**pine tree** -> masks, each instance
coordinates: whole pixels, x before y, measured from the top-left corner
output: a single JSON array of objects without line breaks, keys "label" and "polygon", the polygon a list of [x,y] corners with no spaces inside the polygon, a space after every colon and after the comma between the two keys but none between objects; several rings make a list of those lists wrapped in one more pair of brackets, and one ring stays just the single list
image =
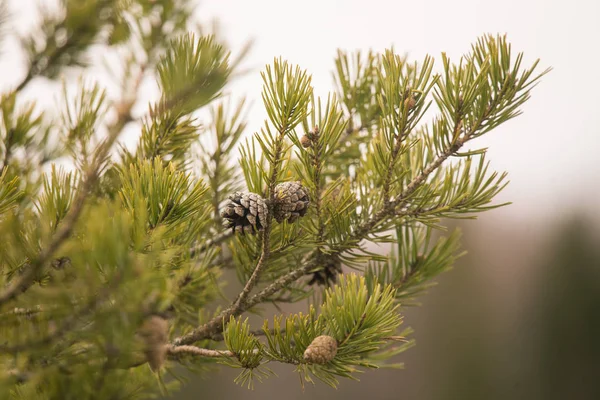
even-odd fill
[{"label": "pine tree", "polygon": [[[513,54],[505,36],[481,36],[456,64],[442,53],[439,75],[430,56],[414,64],[390,50],[380,54],[338,52],[335,62],[336,93],[322,99],[314,96],[309,73],[279,58],[264,68],[262,98],[268,117],[261,129],[245,140],[247,106],[227,99],[223,90],[235,74],[244,51],[236,59],[217,36],[204,34],[193,24],[191,2],[184,0],[62,0],[59,12],[44,11],[39,29],[21,40],[27,57],[27,76],[1,96],[0,123],[0,398],[120,399],[143,398],[178,382],[164,377],[179,365],[201,375],[219,364],[242,370],[236,382],[249,386],[270,375],[268,363],[289,363],[305,383],[320,380],[335,387],[339,378],[355,378],[360,369],[398,366],[388,360],[412,345],[408,329],[402,328],[401,312],[461,255],[459,232],[444,233],[444,218],[474,218],[476,213],[499,207],[492,199],[507,185],[506,174],[491,171],[482,148],[469,148],[471,142],[518,115],[542,73],[536,73],[537,62],[525,68],[522,54]],[[69,79],[89,66],[91,53],[100,51],[120,57],[109,82],[78,79],[77,87],[64,83],[62,111],[57,114],[24,100],[22,92],[37,79]],[[251,326],[245,316],[263,304],[295,303],[305,300],[309,305],[304,313],[267,316],[262,327]],[[140,119],[132,113],[142,80],[157,80],[161,96]],[[244,289],[223,308],[214,307],[225,283],[221,271],[233,268]],[[132,121],[141,124],[137,146],[131,149],[119,143],[120,132]],[[105,87],[118,84],[121,98],[110,98]],[[198,110],[210,109],[210,119],[200,121]],[[392,245],[392,252],[372,250],[380,244]]]}]

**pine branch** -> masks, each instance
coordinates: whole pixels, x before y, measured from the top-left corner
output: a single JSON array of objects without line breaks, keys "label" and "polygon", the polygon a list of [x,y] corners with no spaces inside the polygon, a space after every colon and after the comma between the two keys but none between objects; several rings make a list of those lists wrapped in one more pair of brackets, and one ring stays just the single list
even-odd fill
[{"label": "pine branch", "polygon": [[[463,145],[477,135],[478,130],[485,128],[485,123],[496,111],[497,106],[504,100],[504,96],[508,91],[509,85],[505,85],[491,101],[476,121],[464,132],[463,111],[460,105],[455,111],[451,143],[413,179],[404,188],[401,193],[392,200],[383,203],[382,208],[361,224],[352,232],[344,243],[332,248],[332,252],[341,253],[346,251],[367,238],[380,223],[392,217],[401,217],[407,215],[418,216],[418,210],[401,210],[407,203],[412,194],[416,192],[432,173],[438,169],[449,157],[456,154]],[[241,298],[245,301],[236,301],[235,306],[229,308],[208,323],[181,338],[176,339],[175,344],[187,344],[208,337],[221,329],[223,318],[238,315],[269,297],[300,278],[315,267],[317,259],[312,252],[304,257],[299,268],[293,270],[281,277],[258,293],[246,300],[250,290],[243,290]],[[386,175],[389,189],[389,184],[397,155],[391,158]],[[405,133],[397,136],[392,155],[393,156],[395,150],[399,151],[400,140]],[[272,171],[271,178],[277,178],[276,171]],[[485,72],[485,65],[478,75],[482,76]],[[403,103],[407,112],[409,103]],[[258,264],[262,269],[261,260]],[[272,189],[269,184],[270,194]]]},{"label": "pine branch", "polygon": [[247,301],[253,288],[257,284],[271,254],[270,242],[273,219],[273,205],[275,201],[275,188],[278,183],[285,153],[284,145],[286,136],[306,115],[306,110],[312,91],[310,84],[310,78],[298,68],[294,71],[287,63],[276,60],[273,69],[268,65],[266,72],[262,74],[264,83],[263,99],[271,122],[276,129],[275,135],[271,134],[268,124],[265,129],[270,133],[266,139],[271,146],[257,136],[270,162],[270,172],[266,181],[269,211],[264,228],[261,232],[261,246],[260,255],[251,275],[241,292],[233,303],[210,321],[187,334],[174,340],[174,345],[184,345],[193,343],[201,338],[210,336],[222,330],[224,321],[240,314],[249,308]]},{"label": "pine branch", "polygon": [[[8,345],[0,344],[0,352],[15,354],[24,350],[48,345],[58,340],[62,339],[65,334],[74,329],[79,319],[86,315],[93,313],[107,298],[111,294],[113,289],[120,283],[122,275],[117,273],[112,279],[112,281],[106,284],[98,294],[91,297],[91,299],[78,310],[72,313],[62,321],[60,326],[44,337],[31,341],[26,342],[15,345]],[[25,310],[40,312],[41,308],[33,310]],[[25,315],[31,315],[30,311]]]},{"label": "pine branch", "polygon": [[145,73],[150,66],[148,62],[140,64],[140,71],[136,78],[134,78],[134,83],[131,89],[131,93],[127,93],[120,101],[117,105],[116,109],[117,113],[117,117],[114,123],[109,126],[109,134],[114,135],[119,133],[122,131],[126,124],[133,121],[133,117],[131,112],[136,100],[137,94]]},{"label": "pine branch", "polygon": [[10,163],[10,159],[12,155],[12,151],[13,141],[12,143],[13,130],[8,130],[7,134],[5,138],[4,143],[5,152],[1,167],[0,168],[0,176],[2,176],[5,170],[9,164]]},{"label": "pine branch", "polygon": [[[318,264],[315,250],[306,255],[300,264],[302,266],[289,272],[243,303],[239,303],[236,307],[230,307],[206,324],[189,334],[175,340],[175,345],[192,343],[210,336],[222,328],[222,319],[238,315],[257,304],[258,304],[302,277],[315,268]],[[387,204],[369,220],[360,225],[358,229],[350,236],[349,241],[358,242],[366,237],[378,223],[385,219],[397,214],[397,208],[405,203],[406,199],[426,180],[428,176],[453,154],[461,148],[463,144],[469,140],[472,134],[466,134],[461,138],[457,139],[455,143],[444,151],[415,178],[411,181],[397,198]],[[455,133],[459,132],[462,124],[457,123],[455,127]],[[338,253],[343,252],[345,248],[331,249]]]},{"label": "pine branch", "polygon": [[[386,360],[409,347],[398,309],[430,286],[434,277],[452,267],[460,254],[460,234],[437,237],[441,218],[465,218],[498,206],[490,201],[506,185],[505,176],[489,170],[484,149],[464,149],[465,144],[519,114],[537,80],[532,69],[521,71],[522,54],[511,60],[509,44],[501,37],[484,36],[457,65],[442,54],[444,71],[432,76],[432,58],[413,66],[392,51],[353,58],[340,52],[336,61],[340,101],[331,95],[325,107],[313,96],[309,75],[279,59],[265,70],[262,96],[268,120],[241,151],[240,165],[249,195],[261,206],[261,224],[238,220],[244,234],[231,241],[235,230],[220,233],[216,226],[219,203],[244,181],[230,158],[246,123],[240,118],[243,101],[230,115],[221,104],[214,109],[209,131],[215,133],[217,148],[200,150],[200,174],[192,174],[189,155],[200,137],[200,119],[191,114],[220,96],[235,64],[229,61],[229,52],[213,38],[181,34],[191,13],[186,0],[164,7],[148,4],[140,9],[116,0],[67,0],[67,18],[45,19],[45,43],[29,42],[31,69],[19,89],[39,74],[52,78],[65,66],[76,64],[95,38],[114,37],[127,51],[121,98],[115,102],[116,120],[105,121],[104,90],[84,88],[74,102],[65,91],[67,146],[81,173],[76,177],[53,170],[35,182],[37,160],[21,162],[21,154],[46,156],[47,139],[38,140],[38,133],[55,134],[31,108],[15,112],[15,91],[3,97],[1,134],[4,141],[0,183],[0,221],[6,245],[0,247],[0,268],[4,285],[0,289],[0,314],[6,338],[0,345],[7,387],[0,385],[0,396],[14,390],[24,398],[40,388],[47,397],[61,397],[85,387],[90,396],[134,395],[148,390],[168,359],[190,368],[207,363],[223,364],[243,371],[234,382],[251,385],[269,374],[265,364],[275,362],[293,365],[304,383],[315,378],[335,387],[340,377],[353,378],[359,369],[381,367]],[[123,162],[103,174],[110,148],[129,120],[144,70],[156,67],[161,97],[143,123],[137,154],[123,150]],[[276,315],[256,332],[242,315],[270,302],[276,307],[310,297],[314,281],[327,284],[319,311],[311,304],[307,313]],[[220,265],[233,264],[244,288],[213,315],[209,310],[221,288]],[[91,9],[98,3],[111,4],[106,16],[90,23],[90,30],[46,68],[39,57],[48,58],[80,29]],[[367,243],[396,242],[389,254],[368,252]],[[440,111],[429,125],[420,122],[431,103]],[[94,153],[92,147],[99,127],[110,132]],[[68,268],[51,267],[59,254],[73,260]],[[341,264],[364,271],[364,277],[341,273]],[[231,262],[218,258],[224,243],[228,243]],[[63,39],[55,30],[68,20],[72,23]],[[256,210],[239,206],[235,213],[243,218]],[[115,277],[123,280],[116,292],[111,283]],[[148,56],[146,61],[136,59],[140,49]],[[154,374],[146,368],[130,369],[148,362]],[[289,195],[284,188],[302,186]],[[42,387],[46,379],[57,383]]]},{"label": "pine branch", "polygon": [[75,224],[80,215],[88,193],[97,179],[95,170],[93,173],[89,174],[83,185],[81,186],[78,197],[76,198],[62,224],[53,236],[51,242],[38,255],[30,264],[30,265],[18,279],[0,293],[0,306],[9,301],[14,299],[21,293],[27,290],[34,282],[36,275],[44,268],[46,263],[53,255],[60,246],[71,234]]},{"label": "pine branch", "polygon": [[324,238],[325,229],[325,225],[322,213],[322,202],[323,182],[322,177],[323,161],[322,157],[323,149],[322,143],[319,139],[320,134],[318,126],[315,126],[312,132],[310,132],[312,145],[310,147],[312,165],[314,168],[312,179],[315,190],[314,194],[315,212],[318,226],[317,237],[317,243],[322,243]]},{"label": "pine branch", "polygon": [[210,338],[219,333],[223,328],[223,319],[239,315],[255,305],[262,302],[285,287],[299,279],[317,266],[315,255],[317,251],[313,251],[303,258],[302,267],[296,269],[281,277],[253,296],[237,307],[231,306],[205,324],[187,334],[175,339],[172,345],[179,346],[189,344],[204,339]]},{"label": "pine branch", "polygon": [[[415,178],[407,185],[400,195],[388,203],[368,220],[361,224],[351,235],[349,239],[353,242],[359,242],[367,237],[376,225],[387,218],[397,215],[397,208],[405,205],[407,200],[433,172],[439,168],[444,162],[464,145],[470,138],[469,133],[456,141],[454,145],[446,149]],[[461,128],[457,123],[455,130]]]},{"label": "pine branch", "polygon": [[226,350],[215,350],[207,349],[189,345],[184,345],[178,346],[168,345],[168,354],[173,358],[177,359],[182,356],[189,355],[203,357],[235,357],[235,354],[233,352]]},{"label": "pine branch", "polygon": [[38,255],[35,259],[30,262],[29,267],[19,277],[0,293],[0,306],[14,299],[29,288],[33,284],[36,277],[50,259],[66,239],[70,236],[87,200],[88,194],[93,188],[98,178],[98,175],[105,158],[117,137],[119,132],[113,132],[100,147],[96,154],[92,164],[87,173],[87,175],[80,187],[79,191],[62,223],[53,236],[50,242]]},{"label": "pine branch", "polygon": [[[15,91],[20,92],[30,83],[33,78],[40,76],[56,76],[56,71],[66,59],[67,65],[79,64],[78,56],[93,44],[104,25],[110,22],[109,15],[115,12],[117,2],[113,0],[101,0],[80,4],[73,2],[65,2],[65,16],[60,20],[47,19],[42,23],[48,25],[43,27],[46,41],[44,49],[40,51],[35,51],[34,39],[28,39],[28,44],[32,52],[28,70],[26,76],[17,86]],[[66,40],[61,44],[56,40],[57,32],[64,32]],[[77,7],[77,12],[71,12]],[[94,21],[89,20],[93,15]],[[98,14],[102,15],[101,19]]]},{"label": "pine branch", "polygon": [[[433,172],[439,168],[445,161],[459,150],[466,142],[470,140],[495,109],[501,96],[497,96],[478,121],[469,130],[459,137],[463,124],[461,118],[457,118],[453,131],[453,137],[457,138],[454,143],[439,154],[437,158],[425,167],[421,173],[412,180],[396,198],[383,206],[381,210],[374,214],[373,217],[361,224],[350,236],[348,242],[357,243],[366,238],[369,233],[382,221],[393,216],[418,216],[420,212],[427,212],[427,210],[414,210],[399,212],[398,209],[406,204],[407,200]],[[283,276],[251,298],[248,303],[250,307],[261,302],[268,297],[294,282],[316,267],[316,260],[310,252],[301,262],[301,267],[294,270]],[[331,250],[339,253],[345,250],[342,246]]]},{"label": "pine branch", "polygon": [[[209,337],[208,339],[214,341],[223,341],[224,337],[223,333],[216,333]],[[250,335],[251,334],[255,336],[265,336],[267,333],[264,329],[258,329],[260,330],[256,330],[250,331]],[[277,331],[274,329],[272,329],[267,332],[271,334],[273,334]]]},{"label": "pine branch", "polygon": [[27,75],[24,78],[17,86],[15,89],[16,92],[19,92],[24,89],[35,76],[33,72],[33,67],[31,67],[28,71]]},{"label": "pine branch", "polygon": [[294,269],[276,280],[267,286],[248,300],[247,304],[249,308],[262,302],[271,296],[299,279],[318,266],[317,250],[313,250],[305,255],[300,262],[301,267]]},{"label": "pine branch", "polygon": [[[195,329],[191,332],[174,340],[173,343],[176,346],[184,345],[193,343],[203,338],[208,337],[222,329],[223,320],[228,320],[231,316],[236,316],[248,309],[247,299],[258,280],[265,267],[271,251],[270,246],[270,236],[272,224],[272,212],[270,212],[264,229],[261,233],[261,253],[252,274],[233,304],[224,310],[215,317],[205,324]],[[269,185],[269,189],[271,204],[274,199],[274,190],[278,173],[278,168],[273,168]],[[283,141],[285,130],[280,136],[280,141]],[[282,145],[276,147],[281,153]],[[280,153],[276,153],[277,157],[280,157]]]},{"label": "pine branch", "polygon": [[508,85],[505,85],[499,95],[493,98],[491,102],[482,114],[468,130],[461,135],[464,125],[462,111],[460,106],[457,108],[454,120],[454,125],[452,133],[453,142],[437,156],[437,158],[424,168],[422,172],[409,183],[395,199],[384,204],[383,208],[376,213],[368,220],[361,224],[351,235],[350,240],[355,242],[359,242],[367,236],[378,223],[397,214],[397,209],[405,205],[408,199],[432,173],[438,169],[448,158],[455,154],[467,142],[473,138],[492,114],[503,99],[503,96],[508,89]]},{"label": "pine branch", "polygon": [[[366,237],[378,223],[385,219],[397,214],[397,208],[403,204],[406,200],[427,178],[436,169],[453,154],[469,139],[470,135],[466,135],[462,138],[457,140],[455,144],[443,152],[431,163],[414,179],[408,184],[403,192],[394,200],[389,203],[377,213],[369,220],[360,225],[358,229],[350,236],[349,241],[358,242]],[[317,265],[316,251],[312,251],[305,256],[300,263],[301,267],[295,269],[284,275],[250,298],[247,303],[247,309],[262,302],[266,299],[299,279],[315,268]],[[333,252],[341,253],[345,250],[342,245],[337,248],[332,248]],[[211,330],[207,327],[206,331],[200,332],[198,338],[206,337],[207,333]],[[458,123],[454,130],[461,129]]]},{"label": "pine branch", "polygon": [[190,249],[190,256],[193,257],[204,252],[213,247],[218,247],[224,242],[231,238],[234,234],[232,230],[228,230],[223,232],[212,239],[209,239],[197,245]]},{"label": "pine branch", "polygon": [[273,219],[272,206],[275,200],[275,186],[277,185],[281,162],[279,161],[282,157],[284,139],[288,129],[288,124],[282,124],[276,141],[271,174],[268,181],[269,205],[270,211],[263,231],[261,235],[261,250],[260,257],[255,267],[253,272],[233,305],[205,325],[207,330],[213,330],[221,325],[223,320],[227,320],[232,316],[236,316],[248,308],[247,304],[247,299],[250,293],[259,280],[260,276],[265,268],[269,257],[271,253],[270,240]]},{"label": "pine branch", "polygon": [[[396,208],[417,189],[422,182],[448,158],[455,152],[468,140],[466,135],[463,139],[459,139],[452,147],[447,149],[441,154],[413,180],[397,198],[373,216],[373,218],[360,225],[360,227],[349,237],[353,241],[359,241],[365,238],[370,231],[382,220],[396,214]],[[246,304],[248,308],[260,303],[266,299],[299,279],[315,268],[317,264],[316,251],[312,251],[304,257],[300,263],[301,267],[295,269],[278,279],[250,298]],[[204,332],[198,332],[198,339],[207,337],[207,333],[211,331],[208,326]],[[341,252],[345,250],[341,247],[331,249],[335,252]]]}]

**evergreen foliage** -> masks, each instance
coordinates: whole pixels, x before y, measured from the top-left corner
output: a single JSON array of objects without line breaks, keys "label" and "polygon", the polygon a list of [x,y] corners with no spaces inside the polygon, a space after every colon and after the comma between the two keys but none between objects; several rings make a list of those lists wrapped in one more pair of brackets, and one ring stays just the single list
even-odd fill
[{"label": "evergreen foliage", "polygon": [[[262,98],[268,118],[260,130],[244,141],[246,106],[223,98],[223,91],[239,64],[217,37],[193,32],[191,3],[186,0],[62,0],[59,12],[46,11],[38,30],[22,40],[28,61],[26,77],[0,99],[0,398],[47,399],[144,398],[177,382],[163,377],[179,365],[199,374],[220,364],[241,369],[237,382],[248,386],[270,375],[269,362],[292,364],[304,383],[317,379],[336,387],[339,378],[355,378],[360,369],[401,366],[387,361],[412,345],[399,313],[461,256],[458,232],[444,235],[444,218],[473,218],[477,213],[501,206],[491,201],[506,186],[506,175],[491,171],[483,148],[466,148],[466,144],[516,116],[543,73],[536,73],[537,62],[525,68],[522,54],[514,55],[505,37],[485,35],[455,64],[444,54],[439,69],[431,56],[413,64],[389,50],[381,54],[339,53],[334,63],[337,92],[324,99],[314,96],[309,73],[278,58],[261,73],[264,83]],[[120,56],[121,65],[108,65],[122,98],[110,99],[103,83],[79,80],[76,90],[64,84],[62,112],[57,115],[21,98],[34,78],[55,79],[83,70],[97,49]],[[242,201],[261,198],[267,208],[254,235],[241,235],[222,227],[221,209],[236,190],[248,192],[228,212],[253,220]],[[308,312],[267,318],[261,330],[251,327],[243,315],[263,304],[296,302],[308,299]],[[131,115],[142,79],[154,76],[162,94],[141,119]],[[224,283],[221,270],[234,268],[243,290],[223,308],[215,307]],[[138,145],[132,150],[119,143],[119,135],[132,120],[141,125]],[[197,111],[210,106],[212,121],[199,120]],[[394,248],[389,255],[372,246],[388,243]],[[343,266],[357,271],[339,276]]]}]

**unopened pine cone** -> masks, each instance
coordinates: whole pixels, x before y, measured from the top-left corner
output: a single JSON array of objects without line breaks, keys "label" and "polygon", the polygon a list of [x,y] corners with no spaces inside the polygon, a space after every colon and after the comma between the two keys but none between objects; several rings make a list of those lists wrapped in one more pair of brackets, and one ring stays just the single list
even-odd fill
[{"label": "unopened pine cone", "polygon": [[323,365],[333,360],[337,353],[337,341],[333,337],[326,335],[321,335],[314,339],[304,352],[303,357],[305,361],[311,364],[318,364]]}]

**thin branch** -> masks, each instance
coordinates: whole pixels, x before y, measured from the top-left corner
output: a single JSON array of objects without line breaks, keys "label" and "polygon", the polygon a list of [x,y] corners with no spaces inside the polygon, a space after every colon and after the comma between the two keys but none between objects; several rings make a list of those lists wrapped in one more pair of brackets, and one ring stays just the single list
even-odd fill
[{"label": "thin branch", "polygon": [[85,179],[79,189],[79,191],[62,223],[53,236],[46,248],[42,249],[36,258],[30,262],[29,268],[25,270],[23,274],[4,290],[0,294],[0,306],[9,301],[15,298],[21,293],[25,291],[33,284],[36,277],[43,269],[45,265],[66,239],[70,236],[81,213],[89,192],[97,181],[100,168],[109,150],[116,139],[119,132],[112,132],[106,140],[100,147],[87,174]]},{"label": "thin branch", "polygon": [[233,352],[226,350],[215,350],[207,349],[189,345],[184,345],[178,346],[168,345],[167,352],[173,358],[178,358],[183,355],[190,355],[204,357],[216,357],[220,358],[225,357],[235,357],[235,354]]},{"label": "thin branch", "polygon": [[0,169],[0,175],[1,177],[4,172],[4,170],[8,167],[10,160],[12,156],[12,148],[13,144],[12,139],[13,139],[14,131],[13,129],[9,129],[7,133],[7,135],[4,141],[5,153],[1,168]]},{"label": "thin branch", "polygon": [[[460,137],[460,133],[463,128],[462,116],[457,115],[453,130],[453,137],[458,138],[447,148],[416,177],[412,180],[396,198],[384,204],[383,208],[376,213],[369,219],[361,224],[350,236],[347,242],[353,242],[357,243],[366,238],[376,225],[393,216],[403,216],[397,210],[405,205],[408,199],[432,173],[454,154],[468,141],[473,138],[474,134],[495,110],[502,96],[498,96],[492,101],[484,114]],[[190,333],[176,339],[173,343],[177,346],[191,343],[209,337],[223,329],[223,321],[232,316],[239,315],[299,279],[317,266],[316,250],[307,253],[300,263],[301,266],[284,275],[250,298],[246,298],[254,285],[252,280],[263,265],[264,261],[263,257],[265,249],[263,240],[263,252],[252,276],[235,303],[210,321],[194,330]],[[273,170],[269,187],[272,202],[273,190],[278,170]],[[339,246],[331,250],[342,254],[346,246]],[[267,234],[270,229],[270,218],[268,227]],[[396,146],[399,151],[399,141]],[[276,157],[280,156],[278,151]]]},{"label": "thin branch", "polygon": [[233,230],[228,230],[212,238],[214,239],[207,240],[200,244],[190,249],[190,256],[193,257],[208,250],[209,248],[218,246],[233,236]]},{"label": "thin branch", "polygon": [[383,198],[384,208],[390,201],[390,192],[392,180],[394,169],[396,163],[400,152],[401,146],[408,133],[407,131],[408,125],[405,120],[405,114],[409,111],[407,106],[405,108],[402,119],[403,125],[401,131],[397,134],[395,136],[394,144],[383,184],[382,194]]},{"label": "thin branch", "polygon": [[319,140],[320,131],[318,126],[314,128],[312,135],[312,144],[311,148],[312,152],[311,156],[314,168],[313,181],[315,188],[315,205],[316,217],[318,221],[317,243],[322,243],[323,241],[325,230],[325,226],[322,214],[322,193],[323,189],[322,180],[322,170],[323,166],[322,153],[323,150]]},{"label": "thin branch", "polygon": [[26,317],[30,317],[35,314],[39,313],[43,311],[43,307],[40,305],[36,305],[32,307],[34,308],[23,308],[15,307],[13,310],[2,313],[0,313],[0,317],[4,317],[3,318],[11,316],[15,316],[19,317],[23,316]]},{"label": "thin branch", "polygon": [[317,260],[316,256],[317,252],[313,250],[304,257],[300,263],[301,266],[289,272],[276,280],[259,292],[250,298],[247,302],[247,308],[250,308],[264,301],[272,295],[276,293],[280,290],[288,286],[302,277],[312,270],[317,267]]},{"label": "thin branch", "polygon": [[350,239],[357,241],[364,239],[369,232],[379,223],[390,216],[397,215],[396,209],[406,204],[407,200],[429,176],[433,172],[438,168],[453,154],[461,148],[464,143],[470,139],[470,135],[465,135],[464,137],[457,140],[454,145],[444,151],[417,176],[411,181],[396,199],[390,201],[380,210],[376,213],[368,220],[363,223],[351,234]]},{"label": "thin branch", "polygon": [[15,369],[10,369],[6,371],[6,374],[12,378],[15,382],[16,383],[21,384],[25,383],[30,380],[31,376],[31,374],[27,372],[25,372]]},{"label": "thin branch", "polygon": [[219,224],[220,220],[221,220],[219,207],[221,202],[221,194],[219,182],[220,178],[221,166],[221,159],[222,153],[221,144],[222,144],[218,134],[218,128],[216,135],[217,141],[217,147],[211,158],[214,162],[214,174],[210,177],[209,181],[212,188],[213,194],[211,201],[213,208],[213,218],[216,224]]},{"label": "thin branch", "polygon": [[177,346],[189,344],[193,343],[203,338],[209,337],[213,334],[221,331],[223,327],[223,321],[228,320],[231,316],[235,316],[239,315],[249,308],[248,302],[248,298],[252,290],[257,283],[271,253],[270,244],[270,236],[273,216],[272,209],[272,205],[275,199],[275,188],[278,178],[281,154],[283,150],[283,140],[288,127],[284,125],[279,132],[279,136],[275,148],[273,160],[273,164],[268,186],[269,200],[269,212],[264,229],[261,233],[261,253],[253,272],[235,301],[231,305],[205,324],[195,329],[191,332],[174,340],[173,344]]},{"label": "thin branch", "polygon": [[[48,40],[46,43],[45,48],[42,52],[35,54],[35,56],[30,63],[27,74],[21,82],[16,88],[16,92],[18,92],[25,88],[31,81],[34,77],[43,76],[68,49],[74,45],[77,45],[77,41],[81,37],[79,30],[75,30],[72,34],[68,35],[66,42],[61,47],[56,47],[56,42],[52,36],[48,36],[52,39],[51,45],[54,47],[50,53],[46,55],[42,54],[48,49]],[[53,31],[56,32],[65,27],[65,20],[64,20],[53,27]],[[86,29],[85,24],[80,29]]]},{"label": "thin branch", "polygon": [[134,120],[131,112],[137,98],[137,94],[145,73],[149,67],[149,63],[146,62],[139,65],[140,70],[139,73],[135,79],[132,87],[128,89],[123,86],[123,90],[129,90],[130,92],[125,94],[116,108],[117,110],[117,119],[109,128],[109,134],[113,135],[120,133],[126,124]]},{"label": "thin branch", "polygon": [[205,324],[195,329],[191,332],[174,340],[173,343],[175,346],[179,346],[193,343],[201,339],[209,337],[213,334],[222,331],[223,320],[228,320],[231,316],[235,316],[240,314],[250,307],[247,303],[247,299],[251,291],[257,282],[259,277],[266,265],[266,262],[270,254],[270,237],[271,219],[269,218],[264,230],[262,232],[262,244],[261,255],[251,276],[246,283],[244,287],[236,299],[231,305]]},{"label": "thin branch", "polygon": [[33,78],[34,77],[33,72],[31,67],[28,71],[27,75],[25,77],[21,82],[16,88],[15,90],[16,92],[20,92]]},{"label": "thin branch", "polygon": [[[410,182],[399,196],[367,221],[360,225],[358,229],[351,234],[350,239],[354,241],[359,241],[365,238],[377,223],[390,216],[395,214],[397,207],[403,203],[435,169],[436,169],[449,157],[469,139],[465,136],[463,139],[459,139],[456,143],[444,152],[421,172],[417,177]],[[301,267],[293,270],[278,279],[248,300],[247,304],[249,308],[263,301],[275,293],[299,279],[317,266],[317,262],[314,251],[307,254],[300,263]],[[331,249],[338,252],[343,252],[343,248]]]},{"label": "thin branch", "polygon": [[34,260],[30,263],[30,267],[13,283],[0,293],[0,305],[1,305],[15,298],[21,293],[26,290],[33,284],[35,277],[44,267],[47,261],[56,251],[65,240],[69,237],[73,230],[74,226],[80,215],[88,193],[96,179],[95,170],[93,174],[89,174],[83,185],[80,189],[79,193],[63,222],[47,247],[43,249]]},{"label": "thin branch", "polygon": [[115,277],[112,279],[112,283],[104,286],[100,293],[92,296],[89,302],[77,311],[71,314],[62,322],[61,326],[49,334],[39,339],[10,346],[10,345],[0,345],[0,351],[6,353],[17,353],[23,350],[47,345],[62,337],[68,332],[73,330],[80,318],[96,310],[101,303],[110,295],[114,286],[118,285],[121,280],[121,274],[117,273]]},{"label": "thin branch", "polygon": [[345,339],[338,344],[338,347],[341,347],[345,345],[352,337],[362,326],[366,318],[366,313],[363,313],[360,319],[357,324],[354,325],[350,331],[346,336]]},{"label": "thin branch", "polygon": [[[221,333],[217,333],[208,338],[209,339],[213,341],[223,341],[225,336]],[[260,329],[256,330],[250,331],[250,334],[256,336],[265,336],[266,334],[265,330]],[[270,329],[269,332],[271,334],[275,334],[277,331],[274,329]],[[278,332],[284,333],[285,331],[286,330],[282,329]]]},{"label": "thin branch", "polygon": [[[312,251],[304,257],[298,268],[281,277],[253,296],[242,304],[236,302],[237,306],[230,307],[213,319],[190,333],[175,340],[174,345],[188,344],[209,337],[222,328],[223,321],[233,315],[238,315],[255,305],[260,303],[275,293],[299,279],[317,266],[317,259],[313,256],[316,252]],[[360,241],[381,221],[395,213],[397,206],[401,205],[427,178],[437,168],[466,142],[470,136],[466,136],[456,141],[454,145],[444,151],[415,178],[395,200],[390,202],[385,206],[370,219],[359,226],[357,230],[353,232],[349,239],[353,241]],[[337,249],[339,253],[344,249]]]},{"label": "thin branch", "polygon": [[[202,348],[190,345],[183,345],[179,346],[167,345],[167,353],[169,358],[177,360],[183,356],[190,356],[212,358],[239,358],[236,354],[228,350],[214,350]],[[276,359],[272,358],[265,354],[269,361],[276,361],[282,363],[297,365],[301,363],[301,362],[294,360],[285,360],[278,358]],[[254,349],[251,353],[256,354],[261,351],[258,349]]]}]

